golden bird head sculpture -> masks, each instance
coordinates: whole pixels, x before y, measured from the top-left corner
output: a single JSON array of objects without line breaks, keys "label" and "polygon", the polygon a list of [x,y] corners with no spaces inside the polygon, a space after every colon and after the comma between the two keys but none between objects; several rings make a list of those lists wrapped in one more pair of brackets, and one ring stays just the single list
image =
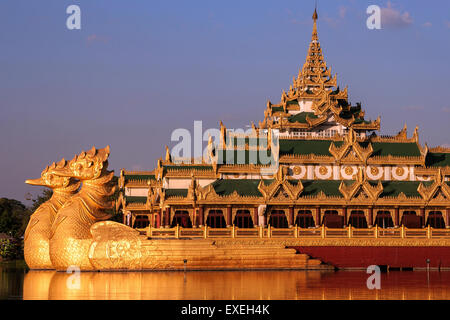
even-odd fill
[{"label": "golden bird head sculpture", "polygon": [[52,169],[51,172],[54,174],[65,177],[72,177],[82,181],[89,180],[93,180],[98,178],[102,176],[102,174],[107,172],[108,163],[108,159],[110,152],[110,147],[108,146],[102,149],[97,149],[94,147],[90,150],[86,152],[84,151],[77,155],[71,160],[63,167],[57,167]]},{"label": "golden bird head sculpture", "polygon": [[54,190],[57,189],[73,188],[77,189],[79,186],[79,182],[75,179],[69,176],[64,176],[56,175],[53,171],[61,169],[67,166],[67,160],[63,159],[57,163],[53,163],[45,168],[42,172],[40,178],[36,179],[29,179],[24,182],[28,184],[32,185],[48,187]]}]

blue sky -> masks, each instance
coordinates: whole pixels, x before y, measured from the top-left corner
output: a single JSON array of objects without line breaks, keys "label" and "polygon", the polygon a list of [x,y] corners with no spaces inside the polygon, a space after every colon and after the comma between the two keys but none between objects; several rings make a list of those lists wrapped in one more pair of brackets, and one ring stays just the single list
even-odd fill
[{"label": "blue sky", "polygon": [[[1,173],[0,196],[24,200],[25,193],[37,194],[40,190],[23,184],[25,179],[38,177],[45,166],[64,157],[69,160],[77,153],[94,145],[101,147],[111,145],[110,167],[118,173],[120,169],[153,169],[158,158],[164,154],[164,144],[171,145],[170,134],[176,128],[193,129],[193,120],[203,120],[203,128],[217,127],[220,119],[229,128],[244,128],[252,121],[261,121],[267,99],[278,103],[282,89],[288,89],[293,77],[304,62],[311,35],[314,1],[229,1],[45,0],[1,0],[0,5],[0,127]],[[348,85],[350,100],[354,103],[361,101],[367,118],[381,117],[381,134],[394,134],[407,123],[410,135],[418,124],[422,144],[450,146],[450,92],[449,88],[450,1],[383,1],[319,0],[318,5],[319,19],[318,23],[319,37],[328,65],[337,73],[340,86]],[[366,26],[366,9],[371,3],[383,7],[382,30],[368,30]],[[79,5],[82,13],[82,30],[66,29],[66,8],[73,3]]]}]

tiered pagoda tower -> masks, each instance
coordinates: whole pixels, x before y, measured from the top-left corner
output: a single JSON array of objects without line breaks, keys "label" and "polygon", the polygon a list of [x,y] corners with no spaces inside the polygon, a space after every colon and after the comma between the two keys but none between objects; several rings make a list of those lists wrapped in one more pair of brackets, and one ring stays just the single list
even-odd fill
[{"label": "tiered pagoda tower", "polygon": [[[396,136],[380,136],[376,134],[380,127],[380,118],[372,121],[366,119],[360,104],[352,105],[348,100],[348,90],[337,87],[337,76],[332,76],[324,58],[317,31],[318,14],[315,10],[313,17],[313,30],[306,60],[287,92],[283,90],[279,104],[268,102],[264,114],[264,120],[247,135],[229,133],[221,122],[221,141],[217,146],[210,140],[208,144],[208,157],[200,163],[190,164],[176,162],[167,149],[165,159],[160,158],[154,171],[136,172],[122,169],[119,184],[122,192],[116,206],[124,213],[124,222],[136,228],[181,226],[186,228],[208,226],[212,228],[223,228],[234,225],[239,228],[249,228],[269,225],[275,228],[288,228],[295,225],[304,228],[313,228],[323,225],[334,228],[340,228],[351,225],[357,228],[367,228],[375,225],[386,228],[403,225],[408,228],[421,228],[427,226],[435,228],[450,228],[450,149],[439,147],[431,149],[419,143],[418,127],[408,138],[406,125]],[[267,161],[261,158],[261,149],[271,161],[277,162],[277,171],[269,174]],[[276,149],[271,146],[275,136],[280,137]]]}]

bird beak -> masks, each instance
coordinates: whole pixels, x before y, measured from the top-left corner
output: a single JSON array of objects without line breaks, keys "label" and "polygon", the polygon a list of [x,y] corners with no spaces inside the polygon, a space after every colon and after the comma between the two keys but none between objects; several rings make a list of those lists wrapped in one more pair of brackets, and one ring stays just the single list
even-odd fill
[{"label": "bird beak", "polygon": [[37,178],[39,179],[29,179],[25,181],[25,183],[30,185],[45,186],[45,184],[42,178]]}]

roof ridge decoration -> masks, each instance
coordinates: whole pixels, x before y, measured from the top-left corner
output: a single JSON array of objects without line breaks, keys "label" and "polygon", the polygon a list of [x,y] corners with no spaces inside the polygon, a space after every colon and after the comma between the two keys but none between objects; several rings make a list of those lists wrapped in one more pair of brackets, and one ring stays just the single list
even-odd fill
[{"label": "roof ridge decoration", "polygon": [[352,162],[359,160],[367,164],[367,160],[373,152],[373,148],[371,143],[369,142],[368,147],[364,148],[360,145],[357,139],[355,131],[350,127],[348,135],[344,136],[344,144],[338,147],[332,142],[330,143],[329,152],[333,155],[335,159],[338,163],[343,162]]},{"label": "roof ridge decoration", "polygon": [[282,189],[286,192],[291,200],[296,200],[303,190],[304,188],[302,183],[300,180],[296,180],[298,184],[294,185],[288,181],[292,180],[287,178],[287,167],[280,166],[278,172],[274,176],[274,181],[270,185],[266,185],[262,179],[260,181],[258,185],[258,189],[261,193],[266,201],[268,201],[273,198],[277,198],[277,200],[282,200],[277,197],[277,195]]},{"label": "roof ridge decoration", "polygon": [[383,191],[383,185],[379,179],[377,186],[373,186],[368,182],[366,172],[360,167],[356,176],[356,181],[351,185],[346,185],[344,181],[341,181],[339,188],[339,190],[344,197],[345,201],[367,201],[369,198],[372,202],[376,201]]},{"label": "roof ridge decoration", "polygon": [[450,153],[450,147],[436,146],[438,147],[429,148],[429,150],[427,150],[431,153]]},{"label": "roof ridge decoration", "polygon": [[425,186],[421,181],[417,190],[419,194],[423,197],[423,199],[430,203],[446,201],[450,200],[450,186],[446,183],[445,179],[445,175],[442,173],[441,169],[438,169],[435,176],[434,182],[429,187]]}]

